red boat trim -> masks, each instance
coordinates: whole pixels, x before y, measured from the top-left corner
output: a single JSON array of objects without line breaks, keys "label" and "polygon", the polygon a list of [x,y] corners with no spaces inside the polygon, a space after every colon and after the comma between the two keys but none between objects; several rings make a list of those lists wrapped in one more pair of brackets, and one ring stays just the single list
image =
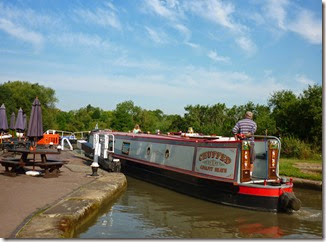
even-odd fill
[{"label": "red boat trim", "polygon": [[277,197],[278,197],[284,192],[292,192],[292,187],[285,188],[275,187],[259,187],[252,187],[239,185],[239,194],[251,195],[258,196]]},{"label": "red boat trim", "polygon": [[125,160],[129,160],[138,163],[144,164],[149,166],[153,166],[159,168],[168,170],[193,176],[206,179],[221,181],[226,182],[234,182],[234,179],[232,179],[217,177],[210,175],[200,175],[203,173],[199,173],[182,169],[181,168],[177,168],[165,165],[162,165],[150,162],[128,157],[122,155],[114,154],[113,156],[116,158],[124,159]]}]

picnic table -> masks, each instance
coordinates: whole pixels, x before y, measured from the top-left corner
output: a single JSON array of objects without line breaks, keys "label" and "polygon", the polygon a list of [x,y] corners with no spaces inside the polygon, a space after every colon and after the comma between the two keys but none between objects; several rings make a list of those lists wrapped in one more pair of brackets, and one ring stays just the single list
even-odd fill
[{"label": "picnic table", "polygon": [[[15,176],[18,171],[23,168],[29,166],[33,166],[34,171],[34,167],[39,167],[44,170],[44,178],[54,177],[58,177],[60,171],[59,168],[61,168],[64,163],[63,161],[52,160],[47,159],[47,155],[60,155],[60,150],[55,149],[37,148],[32,150],[25,148],[17,148],[15,149],[8,149],[8,152],[18,153],[22,154],[21,155],[20,159],[7,159],[0,161],[0,162],[5,168],[5,173],[11,176]],[[36,156],[39,155],[41,159],[40,161],[36,161]],[[33,154],[33,158],[31,160],[28,156]]]}]

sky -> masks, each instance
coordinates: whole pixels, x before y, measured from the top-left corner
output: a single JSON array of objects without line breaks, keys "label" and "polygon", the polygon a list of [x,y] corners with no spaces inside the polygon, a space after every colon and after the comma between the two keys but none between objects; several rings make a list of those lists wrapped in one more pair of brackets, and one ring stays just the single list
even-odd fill
[{"label": "sky", "polygon": [[290,90],[298,95],[310,85],[322,85],[322,0],[142,0],[10,0],[0,0],[0,83],[18,80],[36,83],[53,88],[59,101],[55,106],[65,111],[78,109],[89,104],[107,110],[114,110],[118,103],[130,100],[136,105],[148,110],[160,109],[167,114],[184,114],[186,105],[213,105],[217,103],[224,103],[230,108],[234,105],[244,105],[250,101],[256,104],[266,105],[272,94],[277,91]]}]

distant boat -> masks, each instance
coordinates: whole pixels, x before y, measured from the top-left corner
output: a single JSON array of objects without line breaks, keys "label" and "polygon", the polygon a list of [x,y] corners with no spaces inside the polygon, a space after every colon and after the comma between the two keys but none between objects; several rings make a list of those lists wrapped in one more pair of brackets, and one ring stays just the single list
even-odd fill
[{"label": "distant boat", "polygon": [[90,134],[87,142],[81,144],[86,156],[94,157],[95,146],[100,147],[98,161],[103,168],[113,171],[119,171],[121,166],[121,171],[126,174],[176,191],[213,202],[250,209],[277,212],[290,212],[301,209],[301,201],[294,196],[292,179],[279,178],[279,163],[281,144],[277,137],[269,136],[255,136],[255,147],[256,157],[253,174],[250,174],[250,152],[248,140],[237,140],[233,137],[211,136],[202,136],[197,134],[175,133],[166,135],[160,134],[139,134],[101,130],[94,130]]}]

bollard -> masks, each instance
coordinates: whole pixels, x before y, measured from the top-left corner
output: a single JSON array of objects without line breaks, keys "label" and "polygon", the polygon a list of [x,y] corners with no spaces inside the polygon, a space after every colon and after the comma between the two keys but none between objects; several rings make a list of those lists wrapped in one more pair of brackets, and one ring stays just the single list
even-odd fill
[{"label": "bollard", "polygon": [[97,173],[97,171],[99,166],[96,162],[96,164],[94,164],[94,161],[91,166],[92,170],[92,172],[91,176],[99,176]]},{"label": "bollard", "polygon": [[98,176],[97,171],[99,167],[98,160],[98,156],[100,155],[101,149],[101,145],[102,144],[99,143],[95,144],[94,156],[94,160],[92,164],[91,163],[92,173],[91,177],[92,176]]}]

